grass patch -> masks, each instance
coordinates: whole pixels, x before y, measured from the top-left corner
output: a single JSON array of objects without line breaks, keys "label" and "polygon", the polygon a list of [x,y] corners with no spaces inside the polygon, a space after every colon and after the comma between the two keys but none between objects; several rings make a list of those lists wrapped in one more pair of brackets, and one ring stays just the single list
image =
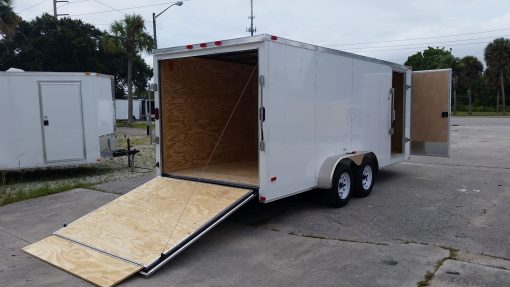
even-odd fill
[{"label": "grass patch", "polygon": [[[117,127],[126,127],[131,128],[146,129],[147,125],[146,121],[137,121],[133,123],[130,124],[128,121],[117,121],[116,124]],[[152,122],[152,129],[154,130],[155,125]]]},{"label": "grass patch", "polygon": [[82,182],[75,182],[73,183],[67,183],[60,185],[55,186],[51,186],[47,184],[42,187],[37,188],[29,191],[18,191],[14,193],[10,194],[3,195],[3,197],[0,197],[0,206],[1,206],[21,201],[40,197],[58,193],[66,191],[77,188],[86,188],[92,185]]},{"label": "grass patch", "polygon": [[430,285],[430,283],[438,269],[442,266],[445,261],[451,259],[451,260],[455,260],[457,258],[457,254],[458,250],[450,247],[440,247],[446,249],[450,252],[449,253],[448,256],[437,261],[434,266],[433,271],[429,271],[425,274],[424,279],[418,282],[417,283],[417,287],[425,287]]},{"label": "grass patch", "polygon": [[[486,117],[497,116],[510,116],[510,114],[507,113],[507,115],[503,115],[503,113],[499,112],[475,112],[473,111],[471,116],[480,116]],[[470,116],[467,111],[458,111],[455,113],[452,114],[455,116]]]},{"label": "grass patch", "polygon": [[[150,138],[147,136],[129,136],[131,137],[127,137],[130,139],[130,144],[132,148],[136,148],[138,146],[150,145]],[[117,137],[117,147],[120,148],[127,148],[127,138],[122,137]]]}]

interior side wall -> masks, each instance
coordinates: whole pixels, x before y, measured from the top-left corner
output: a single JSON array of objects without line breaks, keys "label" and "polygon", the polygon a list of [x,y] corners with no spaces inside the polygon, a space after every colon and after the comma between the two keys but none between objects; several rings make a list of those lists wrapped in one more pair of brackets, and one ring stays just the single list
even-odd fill
[{"label": "interior side wall", "polygon": [[[221,133],[229,118],[253,71],[255,66],[211,59],[197,58],[187,58],[163,61],[160,66],[162,138],[162,173],[170,173],[178,170],[203,167],[212,153]],[[258,112],[257,71],[255,71],[240,102],[215,151],[210,164],[225,163],[235,161],[243,161],[258,160]]]},{"label": "interior side wall", "polygon": [[393,123],[394,132],[391,139],[392,145],[392,153],[403,154],[403,143],[404,121],[404,73],[394,72],[393,73],[392,87],[395,89],[394,101],[395,119]]}]

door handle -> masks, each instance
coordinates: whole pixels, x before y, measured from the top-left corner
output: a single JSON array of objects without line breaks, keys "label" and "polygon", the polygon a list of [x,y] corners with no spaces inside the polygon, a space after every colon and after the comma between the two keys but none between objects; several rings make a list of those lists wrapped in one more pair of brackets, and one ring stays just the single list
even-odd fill
[{"label": "door handle", "polygon": [[448,118],[449,116],[449,112],[442,112],[441,114],[442,118]]}]

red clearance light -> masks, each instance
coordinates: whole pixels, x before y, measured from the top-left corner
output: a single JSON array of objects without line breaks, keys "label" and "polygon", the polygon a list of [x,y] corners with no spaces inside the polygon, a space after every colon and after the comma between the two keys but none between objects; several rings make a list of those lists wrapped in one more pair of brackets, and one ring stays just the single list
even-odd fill
[{"label": "red clearance light", "polygon": [[270,181],[271,179],[271,182],[273,182],[277,180],[277,178],[278,177],[275,176],[271,177]]},{"label": "red clearance light", "polygon": [[207,47],[207,43],[201,43],[200,46],[202,48],[206,48]]},{"label": "red clearance light", "polygon": [[271,40],[275,41],[279,38],[277,36],[271,36]]},{"label": "red clearance light", "polygon": [[263,202],[266,201],[267,198],[264,196],[260,196],[259,200]]},{"label": "red clearance light", "polygon": [[222,41],[215,41],[214,45],[215,43],[215,46],[221,46],[222,45]]},{"label": "red clearance light", "polygon": [[193,49],[193,45],[187,45],[186,48],[189,49]]}]

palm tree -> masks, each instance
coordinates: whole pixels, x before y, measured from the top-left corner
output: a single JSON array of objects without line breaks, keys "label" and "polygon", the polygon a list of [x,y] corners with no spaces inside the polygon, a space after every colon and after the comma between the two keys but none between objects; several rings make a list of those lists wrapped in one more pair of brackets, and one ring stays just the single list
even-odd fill
[{"label": "palm tree", "polygon": [[490,67],[489,67],[485,70],[484,75],[484,77],[487,84],[487,86],[496,91],[496,112],[499,113],[500,111],[499,102],[500,104],[500,81],[499,76],[497,71]]},{"label": "palm tree", "polygon": [[468,91],[469,103],[469,115],[471,115],[472,107],[472,100],[471,89],[472,85],[482,74],[483,69],[483,65],[476,57],[472,56],[466,56],[460,60],[459,65],[459,75],[458,82],[461,86],[465,87]]},{"label": "palm tree", "polygon": [[21,21],[21,17],[20,17],[13,11],[12,6],[12,0],[0,0],[0,34],[5,37],[9,37],[13,36],[17,27],[19,22]]},{"label": "palm tree", "polygon": [[505,73],[509,72],[510,66],[510,39],[501,38],[496,39],[486,47],[484,52],[485,56],[485,60],[489,68],[494,69],[499,75],[500,82],[501,88],[502,104],[503,114],[506,114],[506,110],[505,89],[504,83]]},{"label": "palm tree", "polygon": [[145,32],[145,26],[144,19],[139,15],[126,15],[124,19],[120,21],[115,21],[111,26],[111,35],[106,36],[103,40],[103,44],[107,50],[116,53],[120,52],[126,56],[127,60],[127,79],[128,101],[128,107],[129,123],[133,122],[132,113],[133,115],[133,96],[132,83],[133,63],[137,54],[144,51],[151,52],[154,47],[154,41],[152,37]]}]

